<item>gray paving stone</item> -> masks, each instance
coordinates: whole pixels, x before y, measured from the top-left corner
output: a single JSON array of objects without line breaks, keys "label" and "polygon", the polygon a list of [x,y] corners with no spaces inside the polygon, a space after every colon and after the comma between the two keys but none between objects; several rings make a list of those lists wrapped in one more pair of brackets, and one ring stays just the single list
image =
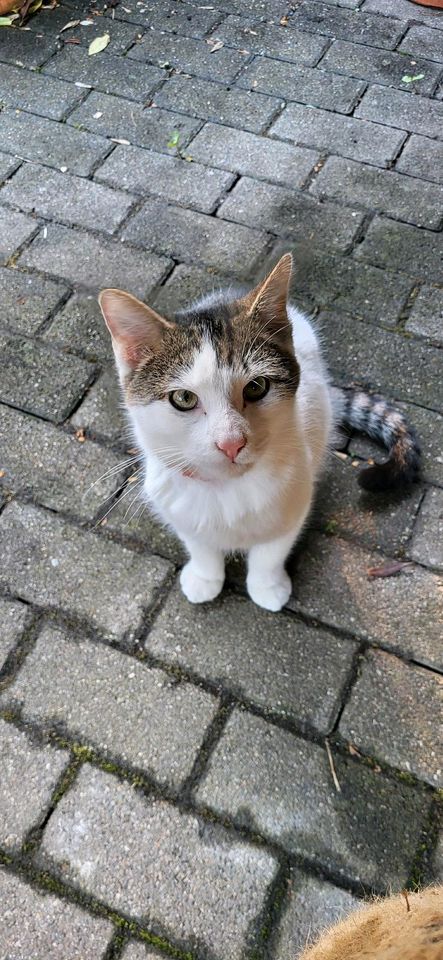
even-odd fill
[{"label": "gray paving stone", "polygon": [[120,640],[127,634],[131,638],[140,626],[144,609],[151,605],[157,592],[171,569],[165,561],[151,557],[141,557],[118,545],[104,540],[93,533],[82,531],[52,514],[29,505],[23,505],[13,502],[4,508],[0,524],[3,558],[0,580],[6,588],[13,589],[21,598],[52,609],[60,608],[70,614],[87,620],[107,637]]},{"label": "gray paving stone", "polygon": [[264,57],[255,57],[252,63],[248,64],[237,81],[237,85],[270,95],[309,104],[348,114],[363,91],[364,86],[362,81],[314,68],[289,64],[285,62]]},{"label": "gray paving stone", "polygon": [[142,545],[151,553],[171,560],[175,565],[185,563],[188,556],[183,546],[172,531],[162,525],[151,516],[148,508],[143,499],[140,489],[133,491],[132,486],[128,483],[121,496],[100,523],[100,528],[113,538],[117,534],[119,541],[131,547],[138,547]]},{"label": "gray paving stone", "polygon": [[318,153],[308,149],[294,147],[249,133],[218,125],[207,123],[192,142],[189,148],[190,154],[197,160],[251,177],[268,179],[280,184],[286,184],[292,187],[297,187],[302,185],[319,159]]},{"label": "gray paving stone", "polygon": [[443,881],[443,832],[441,831],[438,838],[437,844],[434,855],[433,862],[433,875],[432,879],[441,882]]},{"label": "gray paving stone", "polygon": [[377,579],[368,577],[367,570],[373,567],[380,567],[389,560],[380,553],[368,552],[355,544],[336,537],[315,536],[311,534],[293,574],[293,596],[288,603],[290,607],[314,618],[411,658],[425,665],[441,670],[443,665],[441,642],[441,620],[443,607],[441,578],[417,566],[412,566],[397,576]]},{"label": "gray paving stone", "polygon": [[[288,8],[286,0],[251,0],[248,4],[248,14],[259,19],[270,20],[274,22],[286,13]],[[245,11],[245,7],[244,0],[218,0],[218,7],[225,12],[244,15]]]},{"label": "gray paving stone", "polygon": [[[61,875],[81,884],[82,888],[118,909],[142,919],[154,931],[159,931],[186,949],[211,951],[215,960],[240,960],[256,934],[257,918],[263,907],[269,885],[276,875],[277,863],[272,854],[234,838],[222,828],[201,821],[193,814],[183,814],[163,801],[146,800],[127,783],[122,783],[110,775],[85,766],[72,790],[65,795],[45,829],[42,852],[45,860],[55,865]],[[77,825],[81,822],[84,826],[80,834]]]},{"label": "gray paving stone", "polygon": [[228,16],[220,26],[216,27],[212,34],[213,38],[221,41],[230,46],[245,49],[251,53],[273,57],[283,60],[315,66],[326,48],[327,44],[324,37],[311,35],[295,29],[283,29],[278,25],[267,24],[245,19],[244,17]]},{"label": "gray paving stone", "polygon": [[47,956],[50,950],[51,960],[66,960],[67,955],[74,957],[73,951],[84,960],[97,960],[104,952],[111,939],[113,927],[109,921],[88,914],[78,906],[45,893],[40,893],[23,883],[10,873],[0,869],[0,896],[2,904],[2,949],[6,951],[6,957],[18,957],[22,960],[34,960],[38,956]]},{"label": "gray paving stone", "polygon": [[15,155],[55,168],[66,167],[69,172],[83,176],[88,176],[96,164],[109,151],[109,144],[99,137],[74,129],[66,124],[62,124],[27,113],[4,109],[0,114],[0,136],[2,145]]},{"label": "gray paving stone", "polygon": [[[310,525],[327,533],[331,531],[339,536],[343,535],[357,541],[371,549],[379,549],[389,555],[404,554],[405,545],[410,538],[423,491],[422,487],[415,483],[409,491],[400,490],[396,492],[373,494],[362,492],[357,481],[360,470],[352,465],[357,462],[350,455],[345,462],[332,456],[319,486],[310,521]],[[378,450],[376,459],[381,461],[386,458],[386,450]]]},{"label": "gray paving stone", "polygon": [[420,291],[414,303],[411,314],[405,325],[405,329],[409,332],[422,336],[428,337],[437,343],[443,344],[443,291],[438,288],[432,288],[424,286]]},{"label": "gray paving stone", "polygon": [[100,184],[93,183],[89,180],[54,171],[49,172],[47,168],[37,165],[27,163],[5,184],[0,193],[0,200],[13,204],[28,212],[33,212],[46,218],[60,220],[87,228],[100,230],[112,234],[125,218],[135,201],[119,190],[111,190]]},{"label": "gray paving stone", "polygon": [[360,204],[369,210],[384,213],[391,217],[430,229],[438,229],[442,220],[443,212],[443,188],[414,177],[402,175],[390,170],[381,170],[371,166],[335,157],[329,157],[310,188],[310,192],[316,196],[352,204]]},{"label": "gray paving stone", "polygon": [[64,284],[30,274],[23,273],[15,269],[0,268],[0,298],[2,305],[2,324],[26,334],[31,334],[36,331],[67,294],[68,289]]},{"label": "gray paving stone", "polygon": [[150,194],[209,213],[212,211],[219,198],[232,182],[233,176],[196,163],[131,146],[120,145],[98,170],[94,179],[144,195]]},{"label": "gray paving stone", "polygon": [[443,490],[432,488],[427,491],[415,525],[411,549],[411,556],[420,563],[435,568],[443,568]]},{"label": "gray paving stone", "polygon": [[391,269],[405,272],[414,277],[437,282],[443,282],[442,252],[443,248],[443,241],[441,235],[422,230],[410,225],[400,223],[390,220],[376,217],[370,225],[363,242],[356,248],[355,256],[359,259],[366,260],[374,264]]},{"label": "gray paving stone", "polygon": [[[229,690],[263,709],[326,733],[333,725],[356,646],[319,628],[311,628],[291,617],[276,618],[253,605],[249,600],[229,595],[206,607],[190,608],[176,587],[160,613],[146,641],[146,648],[150,654],[191,671]],[[328,672],[322,675],[321,663],[327,650]]]},{"label": "gray paving stone", "polygon": [[38,341],[1,334],[0,339],[0,348],[2,356],[2,376],[0,384],[0,400],[54,422],[61,422],[67,417],[84,392],[94,373],[93,365],[78,358],[57,353]]},{"label": "gray paving stone", "polygon": [[218,289],[229,286],[230,279],[219,274],[215,268],[203,268],[179,264],[174,270],[166,282],[159,290],[155,296],[153,303],[159,312],[171,317],[178,311],[189,305],[199,297]]},{"label": "gray paving stone", "polygon": [[344,890],[311,876],[305,875],[294,869],[291,872],[283,915],[276,939],[276,960],[295,960],[299,955],[325,928],[342,919],[362,903]]},{"label": "gray paving stone", "polygon": [[3,704],[20,704],[23,717],[28,721],[42,725],[62,725],[69,735],[134,767],[144,770],[162,783],[178,788],[190,773],[208,725],[214,717],[217,705],[215,698],[189,683],[179,683],[161,670],[151,669],[133,658],[103,645],[67,637],[64,633],[49,627],[44,629],[14,682],[2,695]]},{"label": "gray paving stone", "polygon": [[0,445],[2,449],[2,468],[5,472],[4,484],[16,493],[31,497],[46,507],[75,514],[82,519],[92,519],[103,503],[116,492],[121,481],[117,474],[96,482],[117,465],[120,459],[112,453],[88,441],[83,442],[51,425],[5,406],[0,406]]},{"label": "gray paving stone", "polygon": [[94,361],[98,360],[107,361],[113,359],[113,354],[110,336],[103,319],[96,296],[75,293],[57,314],[43,334],[43,339],[49,343],[58,347],[62,347],[68,352],[79,352]]},{"label": "gray paving stone", "polygon": [[205,119],[259,133],[268,125],[280,105],[280,100],[254,92],[248,92],[235,88],[226,88],[217,83],[213,83],[193,77],[180,75],[171,77],[155,96],[156,105]]},{"label": "gray paving stone", "polygon": [[443,104],[435,100],[423,99],[411,93],[377,85],[372,85],[365,93],[355,112],[355,116],[380,123],[380,119],[391,127],[395,127],[428,137],[438,137],[441,133],[443,118]]},{"label": "gray paving stone", "polygon": [[403,38],[398,48],[403,53],[410,54],[415,57],[416,54],[423,56],[432,61],[443,62],[443,35],[436,32],[428,27],[417,25],[413,25],[408,30],[406,34]]},{"label": "gray paving stone", "polygon": [[397,20],[365,13],[361,11],[357,13],[345,9],[320,2],[304,1],[295,11],[290,23],[303,30],[331,37],[352,41],[370,46],[389,49],[394,49],[402,35],[404,28],[402,24]]},{"label": "gray paving stone", "polygon": [[363,122],[352,117],[347,117],[296,103],[290,103],[272,126],[270,132],[272,136],[317,148],[325,153],[333,152],[357,160],[384,167],[388,165],[398,151],[406,135],[375,123]]},{"label": "gray paving stone", "polygon": [[[6,153],[0,152],[0,183],[7,179],[17,168],[19,165],[19,160],[11,156]],[[0,114],[0,118],[4,114]],[[2,145],[7,146],[3,143]]]},{"label": "gray paving stone", "polygon": [[112,15],[122,20],[126,20],[153,29],[159,29],[168,33],[177,33],[181,35],[198,38],[204,36],[220,19],[221,15],[219,11],[212,8],[197,7],[190,3],[173,0],[169,0],[160,6],[155,2],[144,3],[139,9],[130,8],[119,5],[112,10]]},{"label": "gray paving stone", "polygon": [[411,7],[410,0],[364,0],[363,8],[364,12],[369,11],[381,14],[385,16],[391,15],[400,19],[424,22],[436,29],[443,29],[443,22],[439,11],[429,9],[426,7]]},{"label": "gray paving stone", "polygon": [[379,650],[370,650],[367,654],[340,722],[340,734],[365,753],[414,775],[436,787],[443,786],[443,678],[422,668],[406,664],[390,654]]},{"label": "gray paving stone", "polygon": [[120,440],[127,432],[128,428],[121,407],[121,396],[116,374],[113,368],[103,372],[91,388],[71,419],[72,425],[77,429],[86,429],[93,437],[97,436],[113,440]]},{"label": "gray paving stone", "polygon": [[357,9],[361,4],[361,0],[324,0],[325,3],[351,9]]},{"label": "gray paving stone", "polygon": [[322,747],[299,739],[255,716],[235,711],[228,722],[221,740],[211,756],[206,774],[196,792],[196,801],[224,816],[231,816],[236,823],[279,843],[291,853],[305,857],[343,877],[384,890],[407,880],[428,806],[423,791],[395,783],[361,764],[335,756],[334,761],[341,792],[335,790],[326,752]]},{"label": "gray paving stone", "polygon": [[107,53],[102,56],[89,57],[87,50],[79,47],[65,47],[47,63],[43,70],[44,74],[71,81],[75,78],[75,82],[95,88],[109,94],[114,94],[138,101],[145,102],[159,83],[165,78],[165,72],[154,67],[141,66],[132,59],[113,56]]},{"label": "gray paving stone", "polygon": [[0,47],[0,60],[4,62],[12,64],[29,69],[35,69],[40,67],[57,51],[57,46],[54,37],[36,33],[32,31],[12,30],[9,33],[7,43],[3,43]]},{"label": "gray paving stone", "polygon": [[196,40],[154,30],[149,30],[138,44],[132,48],[128,55],[128,59],[133,58],[140,61],[156,64],[160,67],[173,68],[206,79],[229,83],[243,66],[247,56],[244,52],[225,49],[219,49],[213,54],[211,50],[211,45],[204,40]]},{"label": "gray paving stone", "polygon": [[395,169],[405,173],[420,177],[438,183],[443,183],[443,143],[416,135],[411,135],[395,165]]},{"label": "gray paving stone", "polygon": [[[366,47],[360,43],[353,43],[342,40],[335,40],[322,60],[322,67],[371,81],[403,89],[407,86],[409,90],[424,94],[432,94],[439,77],[441,69],[439,65],[422,57],[412,57],[385,50],[380,50],[374,47]],[[403,77],[408,75],[419,76],[423,75],[421,79],[417,80],[413,83],[406,84]]]},{"label": "gray paving stone", "polygon": [[320,245],[334,252],[340,252],[347,248],[358,230],[362,219],[362,213],[348,209],[339,210],[336,205],[318,202],[312,198],[301,193],[291,192],[281,187],[242,177],[219,208],[217,216],[271,231],[286,238],[292,244],[310,245],[314,248]]},{"label": "gray paving stone", "polygon": [[[415,428],[419,438],[422,452],[422,476],[429,482],[443,485],[443,417],[434,411],[418,406],[402,403],[398,403],[398,407],[404,411]],[[366,458],[380,455],[380,448],[363,435],[356,435],[351,442],[350,449],[352,453]]]},{"label": "gray paving stone", "polygon": [[121,240],[100,238],[83,231],[71,229],[57,224],[48,224],[46,237],[41,233],[20,258],[20,265],[31,266],[49,273],[56,271],[59,276],[91,289],[96,293],[103,287],[113,286],[130,290],[133,295],[143,298],[162,278],[169,268],[169,260],[123,246]]},{"label": "gray paving stone", "polygon": [[9,654],[14,648],[21,636],[27,623],[28,617],[28,610],[26,606],[18,602],[0,599],[0,670],[3,669],[6,660]]},{"label": "gray paving stone", "polygon": [[116,97],[92,91],[85,102],[72,113],[68,121],[76,127],[81,127],[107,137],[127,140],[128,142],[175,156],[178,148],[167,146],[174,134],[178,134],[180,149],[184,148],[194,134],[200,129],[201,121],[170,111],[161,110],[153,105],[148,109],[141,105]]},{"label": "gray paving stone", "polygon": [[123,238],[140,245],[155,249],[157,253],[181,260],[202,262],[226,272],[236,272],[243,276],[249,273],[266,246],[267,238],[263,232],[216,219],[207,215],[166,204],[156,200],[148,200],[137,214],[133,216],[123,230]]},{"label": "gray paving stone", "polygon": [[300,247],[294,267],[292,289],[292,298],[301,308],[311,312],[314,307],[332,304],[339,310],[349,312],[356,316],[383,326],[395,327],[399,314],[412,287],[413,281],[403,275],[393,274],[376,267],[348,258],[333,257],[323,250],[304,249]]},{"label": "gray paving stone", "polygon": [[20,213],[0,206],[0,263],[5,264],[18,248],[24,243],[31,238],[38,228],[38,222]]},{"label": "gray paving stone", "polygon": [[[0,841],[3,847],[13,851],[21,846],[30,828],[37,824],[48,808],[54,788],[68,762],[69,754],[65,751],[55,750],[50,747],[39,747],[31,743],[24,733],[0,719],[0,737],[2,764],[2,774],[0,784]],[[2,939],[3,935],[3,918],[2,923]]]},{"label": "gray paving stone", "polygon": [[51,78],[36,72],[5,64],[0,64],[0,100],[5,105],[27,110],[33,113],[57,120],[62,119],[68,109],[74,106],[83,96],[85,92],[73,84]]},{"label": "gray paving stone", "polygon": [[122,956],[123,960],[160,960],[161,955],[145,944],[132,942],[124,950]]}]

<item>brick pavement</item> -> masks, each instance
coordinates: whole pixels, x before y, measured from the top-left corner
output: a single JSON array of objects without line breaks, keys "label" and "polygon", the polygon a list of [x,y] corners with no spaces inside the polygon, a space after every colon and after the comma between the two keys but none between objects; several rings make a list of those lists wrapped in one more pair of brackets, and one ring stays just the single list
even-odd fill
[{"label": "brick pavement", "polygon": [[[109,9],[66,1],[30,20],[27,31],[3,30],[0,39],[0,265],[2,374],[0,393],[0,614],[0,955],[105,960],[294,960],[308,938],[367,895],[443,877],[441,689],[443,427],[441,381],[442,312],[441,221],[443,14],[400,0],[219,0],[206,5],[186,0],[126,0]],[[168,312],[223,280],[254,279],[288,247],[295,255],[294,299],[318,315],[336,384],[361,383],[398,401],[420,433],[424,458],[423,481],[404,496],[361,495],[355,475],[377,448],[362,436],[347,438],[340,458],[331,459],[306,533],[291,562],[294,588],[287,611],[271,616],[244,597],[242,562],[232,561],[225,595],[207,608],[192,608],[178,592],[177,576],[184,552],[141,508],[131,444],[120,410],[110,351],[95,299],[100,286],[123,286]],[[398,557],[411,563],[399,577],[370,581],[366,569]],[[89,58],[86,45],[108,30],[107,51]],[[341,790],[334,786],[327,746]],[[71,20],[85,21],[59,32]]]}]

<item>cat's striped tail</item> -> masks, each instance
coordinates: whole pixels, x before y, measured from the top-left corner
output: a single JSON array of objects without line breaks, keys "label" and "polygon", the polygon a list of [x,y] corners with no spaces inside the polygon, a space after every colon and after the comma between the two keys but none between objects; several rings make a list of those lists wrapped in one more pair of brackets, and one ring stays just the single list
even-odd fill
[{"label": "cat's striped tail", "polygon": [[365,433],[371,438],[380,442],[387,448],[389,455],[385,463],[377,463],[360,472],[358,482],[362,488],[372,491],[379,491],[410,483],[417,479],[419,473],[421,452],[419,443],[414,430],[402,412],[396,408],[380,395],[372,395],[362,391],[345,388],[342,392],[343,404],[341,414],[342,424]]}]

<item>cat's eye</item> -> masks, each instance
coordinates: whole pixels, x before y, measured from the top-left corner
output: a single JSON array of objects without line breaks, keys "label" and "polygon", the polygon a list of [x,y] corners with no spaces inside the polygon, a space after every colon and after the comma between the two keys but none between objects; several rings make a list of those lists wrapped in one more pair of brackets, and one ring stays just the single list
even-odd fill
[{"label": "cat's eye", "polygon": [[262,399],[269,391],[270,383],[268,379],[264,377],[259,376],[245,385],[243,392],[243,397],[246,402],[254,402]]},{"label": "cat's eye", "polygon": [[183,389],[179,389],[169,393],[169,401],[175,408],[181,411],[188,411],[194,409],[198,402],[198,396],[193,392]]}]

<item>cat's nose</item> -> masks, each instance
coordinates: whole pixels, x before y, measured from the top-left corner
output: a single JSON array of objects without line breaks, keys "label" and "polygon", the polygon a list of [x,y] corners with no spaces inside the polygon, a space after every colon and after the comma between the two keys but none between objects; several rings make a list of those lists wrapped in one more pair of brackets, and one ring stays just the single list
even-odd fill
[{"label": "cat's nose", "polygon": [[229,439],[220,443],[216,443],[217,448],[222,452],[233,462],[235,461],[239,453],[246,444],[246,439],[242,437],[237,439]]}]

